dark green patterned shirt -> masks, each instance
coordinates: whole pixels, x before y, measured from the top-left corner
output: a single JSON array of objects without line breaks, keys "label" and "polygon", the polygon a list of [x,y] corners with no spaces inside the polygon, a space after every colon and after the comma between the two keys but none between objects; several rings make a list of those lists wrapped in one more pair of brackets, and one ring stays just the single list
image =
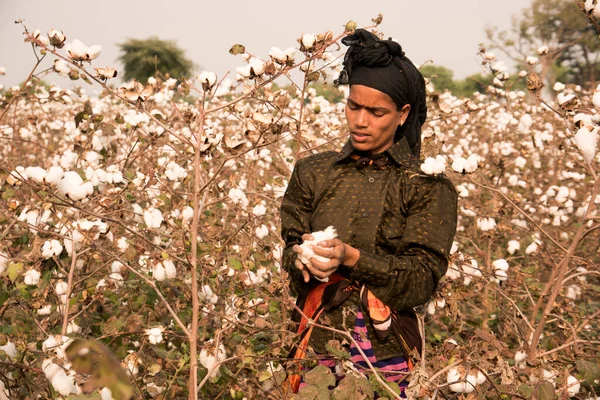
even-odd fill
[{"label": "dark green patterned shirt", "polygon": [[[336,229],[340,240],[360,250],[360,259],[352,269],[343,266],[338,269],[338,273],[364,284],[385,304],[397,310],[406,310],[424,303],[430,299],[440,279],[446,272],[449,254],[455,233],[457,217],[457,194],[451,181],[445,176],[428,176],[419,171],[420,161],[412,157],[407,141],[404,138],[385,151],[392,165],[380,170],[369,167],[359,170],[351,156],[353,149],[349,141],[340,152],[326,152],[310,156],[297,162],[281,205],[282,236],[286,244],[283,254],[283,268],[290,273],[291,292],[298,297],[298,303],[302,304],[307,292],[318,283],[313,277],[309,283],[304,283],[301,272],[293,265],[297,255],[292,251],[292,245],[302,243],[302,234],[322,230],[331,225]],[[359,296],[355,293],[342,306],[322,314],[320,322],[326,322],[339,329],[353,330],[354,316],[344,317],[344,309],[354,311],[359,309]],[[379,360],[402,355],[402,351],[392,334],[384,342],[376,339],[368,315],[364,315],[375,354]],[[314,329],[309,345],[319,354],[326,354],[325,345],[331,339],[343,339],[323,329]]]}]

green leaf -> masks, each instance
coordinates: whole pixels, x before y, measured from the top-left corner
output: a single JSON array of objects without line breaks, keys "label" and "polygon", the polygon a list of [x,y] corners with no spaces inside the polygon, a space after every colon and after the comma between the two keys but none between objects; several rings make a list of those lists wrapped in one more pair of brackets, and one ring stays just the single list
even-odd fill
[{"label": "green leaf", "polygon": [[292,398],[295,400],[330,400],[329,391],[327,388],[318,387],[314,385],[307,385],[300,390],[297,395]]},{"label": "green leaf", "polygon": [[581,360],[577,360],[576,363],[577,371],[581,380],[582,378],[587,385],[593,385],[595,381],[600,380],[600,365],[592,362]]},{"label": "green leaf", "polygon": [[112,396],[115,400],[129,400],[133,395],[133,388],[129,381],[127,374],[120,364],[120,360],[101,342],[81,339],[75,339],[66,349],[65,353],[68,359],[72,364],[72,368],[77,372],[81,374],[90,375],[84,386],[87,390],[91,389],[107,387],[111,390]]},{"label": "green leaf", "polygon": [[316,367],[309,371],[304,374],[304,380],[307,384],[314,385],[321,388],[328,388],[331,386],[335,386],[336,382],[335,377],[329,368],[323,365],[317,365]]},{"label": "green leaf", "polygon": [[555,389],[552,383],[548,381],[540,381],[535,387],[532,396],[532,400],[552,400],[556,399]]},{"label": "green leaf", "polygon": [[340,347],[339,342],[337,343],[330,343],[334,341],[329,341],[325,346],[328,353],[336,357],[346,360],[350,359],[350,353],[342,348]]},{"label": "green leaf", "polygon": [[66,399],[71,400],[102,400],[102,398],[100,394],[96,393],[93,393],[89,394],[71,395]]},{"label": "green leaf", "polygon": [[235,258],[229,258],[228,261],[230,267],[235,270],[238,271],[242,269],[242,265],[241,261]]},{"label": "green leaf", "polygon": [[523,397],[527,398],[528,400],[532,396],[535,388],[529,385],[521,385],[518,390],[517,393]]},{"label": "green leaf", "polygon": [[335,388],[331,397],[332,400],[355,400],[374,399],[374,392],[365,378],[358,378],[353,375],[348,374],[340,381],[339,385]]},{"label": "green leaf", "polygon": [[15,191],[11,188],[7,188],[3,191],[2,195],[2,199],[5,200],[7,200],[13,198],[15,195]]},{"label": "green leaf", "polygon": [[20,276],[23,270],[23,264],[21,263],[15,263],[11,262],[8,266],[7,273],[10,280],[14,283],[18,276]]},{"label": "green leaf", "polygon": [[242,54],[246,52],[245,47],[244,45],[239,44],[235,44],[230,48],[229,53],[233,55],[237,55]]}]

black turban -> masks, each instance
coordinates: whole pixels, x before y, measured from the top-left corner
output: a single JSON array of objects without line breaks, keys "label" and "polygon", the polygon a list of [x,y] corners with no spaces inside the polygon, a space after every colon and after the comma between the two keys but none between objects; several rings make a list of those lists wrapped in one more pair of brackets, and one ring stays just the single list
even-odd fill
[{"label": "black turban", "polygon": [[392,40],[381,40],[374,34],[363,29],[357,29],[354,33],[343,38],[342,43],[349,46],[343,62],[344,69],[336,83],[341,84],[359,84],[373,88],[389,95],[396,104],[399,109],[406,104],[410,104],[411,110],[404,124],[396,129],[395,141],[406,138],[413,154],[419,158],[421,143],[421,127],[427,118],[426,98],[424,78],[418,69],[405,55],[400,44]]}]

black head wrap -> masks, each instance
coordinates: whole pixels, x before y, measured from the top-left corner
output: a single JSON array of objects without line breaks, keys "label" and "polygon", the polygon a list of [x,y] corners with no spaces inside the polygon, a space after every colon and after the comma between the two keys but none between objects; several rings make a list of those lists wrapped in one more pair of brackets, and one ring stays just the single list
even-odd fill
[{"label": "black head wrap", "polygon": [[404,124],[396,129],[395,141],[406,138],[413,154],[419,158],[421,143],[421,127],[427,118],[426,98],[424,78],[418,69],[405,55],[400,44],[392,40],[380,40],[375,34],[363,29],[357,29],[354,33],[343,38],[342,43],[349,46],[343,62],[344,68],[336,84],[358,84],[367,86],[388,94],[396,104],[399,110],[406,104],[410,104],[411,110]]}]

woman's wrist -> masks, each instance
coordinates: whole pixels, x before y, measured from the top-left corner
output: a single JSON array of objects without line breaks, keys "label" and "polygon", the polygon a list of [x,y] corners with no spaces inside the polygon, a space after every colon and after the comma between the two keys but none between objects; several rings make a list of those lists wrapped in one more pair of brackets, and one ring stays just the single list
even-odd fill
[{"label": "woman's wrist", "polygon": [[360,250],[357,249],[349,245],[345,244],[345,255],[343,265],[347,267],[352,268],[357,264],[360,258]]}]

